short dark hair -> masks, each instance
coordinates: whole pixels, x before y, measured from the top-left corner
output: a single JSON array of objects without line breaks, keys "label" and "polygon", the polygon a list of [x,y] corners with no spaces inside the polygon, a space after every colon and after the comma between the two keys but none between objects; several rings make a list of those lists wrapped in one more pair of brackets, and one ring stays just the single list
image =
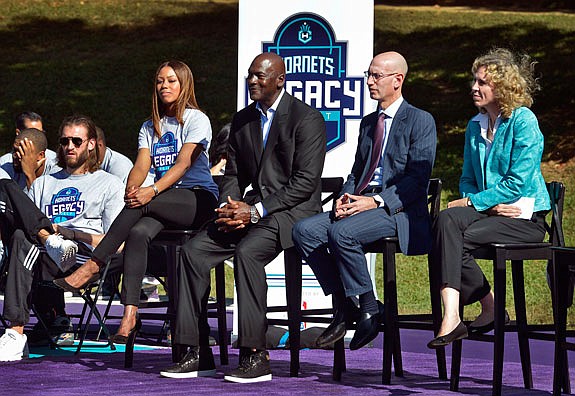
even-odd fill
[{"label": "short dark hair", "polygon": [[32,121],[37,121],[42,122],[42,117],[38,114],[34,112],[30,111],[26,111],[21,113],[16,117],[15,121],[16,129],[21,130],[25,129],[27,125],[25,125],[27,120]]},{"label": "short dark hair", "polygon": [[35,128],[26,128],[20,131],[19,135],[16,136],[15,140],[22,140],[26,138],[33,142],[34,146],[38,153],[47,150],[47,141],[45,133]]}]

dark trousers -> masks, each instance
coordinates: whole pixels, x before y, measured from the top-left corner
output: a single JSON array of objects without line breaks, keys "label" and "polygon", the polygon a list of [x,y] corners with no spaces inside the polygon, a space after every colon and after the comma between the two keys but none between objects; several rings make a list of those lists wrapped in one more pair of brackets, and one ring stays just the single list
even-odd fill
[{"label": "dark trousers", "polygon": [[257,225],[251,225],[247,229],[228,233],[219,232],[214,222],[184,245],[181,251],[181,261],[178,273],[179,281],[179,294],[176,325],[175,343],[195,346],[208,345],[209,327],[207,320],[206,305],[210,290],[210,270],[224,260],[234,256],[234,272],[237,295],[237,302],[239,331],[238,346],[264,350],[266,346],[265,337],[267,326],[266,312],[267,308],[267,288],[265,266],[275,258],[282,250],[279,240],[279,226],[274,216],[261,218]]},{"label": "dark trousers", "polygon": [[[38,247],[30,241],[22,230],[18,229],[13,232],[10,243],[10,255],[7,266],[7,278],[4,303],[4,317],[14,326],[25,325],[29,322],[30,296],[33,288],[34,303],[38,309],[38,313],[46,318],[52,318],[58,315],[65,315],[63,291],[52,284],[52,280],[66,275],[74,270],[76,265],[66,273],[62,273],[58,267],[49,257],[46,253],[42,253]],[[90,248],[80,243],[78,247],[78,255],[90,256]],[[53,315],[48,314],[53,311]]]},{"label": "dark trousers", "polygon": [[[36,245],[39,245],[38,232],[43,229],[50,233],[54,233],[51,222],[13,180],[3,179],[0,183],[0,228],[4,244],[9,254],[3,273],[6,278],[4,316],[14,325],[23,325],[29,321],[29,309],[28,298],[36,276],[34,298],[38,313],[46,318],[65,315],[63,290],[51,286],[51,274],[58,273],[58,268],[47,255],[41,254]],[[46,282],[41,281],[46,278]]]},{"label": "dark trousers", "polygon": [[363,294],[373,289],[365,255],[364,246],[385,237],[396,235],[396,223],[383,209],[372,209],[334,222],[332,212],[325,212],[302,220],[295,224],[292,231],[293,239],[296,247],[307,263],[312,269],[325,294],[328,295],[343,290],[347,297]]},{"label": "dark trousers", "polygon": [[500,216],[490,216],[467,207],[456,207],[443,210],[439,215],[434,225],[432,259],[436,270],[441,270],[442,285],[459,290],[462,303],[468,305],[480,300],[490,292],[491,288],[481,269],[472,255],[473,250],[491,243],[516,243],[541,242],[545,235],[544,215],[534,216],[532,220],[517,219]]},{"label": "dark trousers", "polygon": [[213,217],[217,201],[213,194],[203,189],[174,189],[164,191],[147,204],[138,208],[124,208],[114,221],[104,238],[93,252],[93,257],[103,264],[113,254],[117,251],[121,244],[125,242],[123,253],[124,268],[122,286],[122,301],[124,305],[139,305],[141,284],[148,264],[148,251],[150,243],[159,232],[165,228],[198,228],[205,222]]},{"label": "dark trousers", "polygon": [[0,230],[3,240],[5,246],[10,246],[10,239],[13,233],[16,229],[20,229],[29,240],[35,243],[39,243],[37,235],[39,231],[43,229],[52,234],[54,233],[51,222],[44,214],[28,197],[22,190],[20,186],[12,180],[8,179],[0,179]]}]

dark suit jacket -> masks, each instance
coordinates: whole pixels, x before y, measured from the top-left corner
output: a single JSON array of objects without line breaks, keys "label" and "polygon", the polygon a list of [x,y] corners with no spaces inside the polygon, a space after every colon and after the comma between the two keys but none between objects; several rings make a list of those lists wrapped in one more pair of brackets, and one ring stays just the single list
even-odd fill
[{"label": "dark suit jacket", "polygon": [[[259,221],[263,224],[274,221],[279,224],[281,246],[285,249],[293,246],[291,235],[292,225],[297,221],[321,211],[321,179],[326,149],[325,123],[322,115],[316,110],[285,92],[280,102],[270,129],[265,150],[263,148],[260,114],[253,103],[240,111],[233,117],[230,134],[226,167],[220,190],[220,202],[226,202],[228,195],[236,200],[242,200],[251,205],[261,201],[267,215]],[[250,184],[253,189],[245,193],[246,189]]]},{"label": "dark suit jacket", "polygon": [[[431,239],[431,225],[427,205],[427,188],[434,161],[437,140],[435,122],[430,114],[409,104],[404,100],[393,120],[386,148],[383,157],[383,187],[380,195],[385,204],[385,208],[396,222],[401,251],[408,255],[423,254],[429,252]],[[377,111],[364,117],[361,121],[359,139],[352,171],[344,185],[341,194],[346,193],[354,194],[357,185],[362,181],[371,161],[373,137],[378,117]]]}]

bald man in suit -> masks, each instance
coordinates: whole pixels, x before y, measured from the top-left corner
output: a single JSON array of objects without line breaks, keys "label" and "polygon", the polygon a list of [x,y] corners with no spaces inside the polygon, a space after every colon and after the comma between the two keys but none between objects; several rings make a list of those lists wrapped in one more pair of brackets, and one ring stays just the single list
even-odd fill
[{"label": "bald man in suit", "polygon": [[[370,97],[378,102],[378,109],[361,120],[358,144],[354,164],[331,212],[326,212],[298,222],[293,229],[294,242],[300,253],[313,270],[325,294],[333,294],[335,313],[333,320],[317,340],[318,347],[328,347],[346,335],[346,322],[357,322],[357,329],[350,343],[350,350],[359,349],[374,339],[377,335],[384,315],[383,306],[375,297],[365,255],[365,246],[382,238],[397,235],[402,252],[408,255],[423,254],[430,250],[431,224],[427,208],[427,187],[434,161],[436,146],[436,129],[434,120],[430,114],[407,103],[402,96],[402,87],[408,68],[406,60],[398,52],[385,52],[374,57],[366,74]],[[360,313],[348,302],[351,296],[359,296]]]},{"label": "bald man in suit", "polygon": [[228,146],[228,159],[220,190],[221,205],[217,211],[217,219],[182,248],[175,343],[189,346],[189,351],[179,363],[161,372],[162,377],[183,378],[214,374],[215,368],[208,342],[209,328],[207,321],[206,305],[210,287],[210,269],[233,255],[239,321],[238,344],[240,348],[239,368],[224,376],[227,381],[248,383],[272,380],[265,337],[266,329],[267,288],[265,266],[282,251],[292,247],[291,230],[294,222],[321,212],[321,178],[326,148],[325,121],[319,112],[284,91],[285,67],[282,58],[273,53],[262,53],[255,58],[248,69],[247,83],[252,104],[237,113],[232,120]]}]

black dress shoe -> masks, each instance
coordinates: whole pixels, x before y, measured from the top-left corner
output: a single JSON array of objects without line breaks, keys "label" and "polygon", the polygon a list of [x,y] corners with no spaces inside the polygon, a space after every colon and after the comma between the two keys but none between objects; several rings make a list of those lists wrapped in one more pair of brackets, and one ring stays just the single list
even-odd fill
[{"label": "black dress shoe", "polygon": [[332,346],[336,342],[344,337],[346,333],[346,324],[342,314],[336,313],[333,320],[323,332],[316,340],[316,346],[319,348],[326,348]]},{"label": "black dress shoe", "polygon": [[447,345],[456,340],[467,338],[468,336],[467,328],[463,322],[460,322],[456,327],[456,328],[449,333],[443,336],[439,336],[430,341],[426,346],[431,349],[436,349]]},{"label": "black dress shoe", "polygon": [[316,346],[319,348],[326,348],[330,347],[345,336],[347,329],[346,324],[351,324],[359,320],[361,314],[358,308],[350,301],[346,301],[343,309],[337,309],[334,314],[333,320],[324,331],[316,340]]},{"label": "black dress shoe", "polygon": [[351,350],[357,350],[371,342],[379,333],[379,327],[384,318],[384,306],[381,302],[377,301],[378,305],[378,313],[373,314],[369,313],[361,313],[361,319],[358,321],[355,333],[350,343],[349,348]]},{"label": "black dress shoe", "polygon": [[[475,334],[483,334],[488,332],[494,329],[494,321],[491,321],[491,322],[485,325],[481,326],[468,326],[468,332],[470,335]],[[508,313],[506,309],[505,312],[505,325],[509,324],[510,322],[510,318]]]},{"label": "black dress shoe", "polygon": [[176,364],[160,372],[160,376],[171,378],[191,378],[213,376],[216,374],[215,364],[211,348],[207,347],[191,347],[185,356]]}]

